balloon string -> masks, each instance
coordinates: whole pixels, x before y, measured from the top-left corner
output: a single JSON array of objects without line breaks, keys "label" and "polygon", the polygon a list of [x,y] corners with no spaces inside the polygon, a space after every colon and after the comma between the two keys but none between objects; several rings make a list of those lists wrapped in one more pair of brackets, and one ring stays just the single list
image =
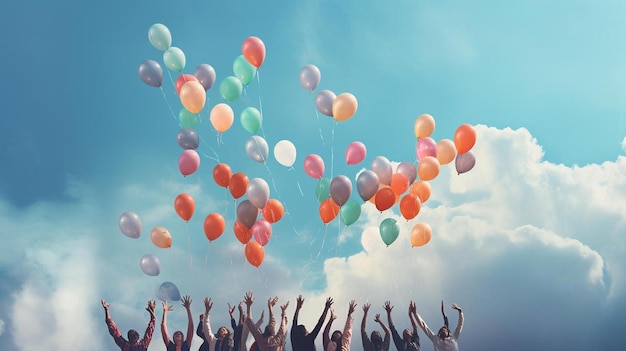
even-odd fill
[{"label": "balloon string", "polygon": [[304,196],[301,186],[299,182],[300,181],[297,181],[297,185],[300,193],[302,197]]},{"label": "balloon string", "polygon": [[331,145],[331,170],[330,174],[331,180],[333,176],[334,164],[334,145],[335,131],[335,127],[337,124],[336,122],[333,126],[331,136],[332,134]]},{"label": "balloon string", "polygon": [[189,257],[189,271],[191,274],[193,259],[193,255],[191,251],[190,233],[189,228],[189,224],[187,220],[186,224],[187,238]]},{"label": "balloon string", "polygon": [[173,86],[175,87],[176,85],[171,75],[171,74],[170,70],[166,70],[168,74],[170,81],[172,85]]},{"label": "balloon string", "polygon": [[176,122],[180,127],[180,124],[168,100],[167,99],[165,92],[162,86],[161,85],[160,89],[162,93],[163,98],[170,111],[172,116]]},{"label": "balloon string", "polygon": [[320,118],[319,117],[319,113],[317,109],[317,107],[315,110],[318,123],[318,126],[320,138],[322,142],[322,146],[325,146],[325,142],[322,131]]}]

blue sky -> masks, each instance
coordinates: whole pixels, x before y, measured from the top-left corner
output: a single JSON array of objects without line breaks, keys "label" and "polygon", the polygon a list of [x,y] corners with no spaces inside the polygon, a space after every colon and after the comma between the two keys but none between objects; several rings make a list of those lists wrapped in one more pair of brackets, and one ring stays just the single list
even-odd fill
[{"label": "blue sky", "polygon": [[[459,342],[462,349],[517,350],[552,348],[575,350],[623,349],[615,330],[626,310],[625,288],[626,122],[624,98],[626,76],[625,3],[617,1],[513,1],[500,4],[484,1],[403,1],[384,7],[373,1],[277,1],[269,3],[254,1],[136,1],[129,3],[9,1],[0,4],[0,26],[5,34],[2,77],[4,81],[0,186],[0,342],[19,350],[72,349],[114,350],[115,345],[106,330],[99,299],[106,298],[121,329],[142,328],[147,319],[145,303],[163,281],[171,281],[193,298],[194,318],[201,312],[204,295],[216,300],[215,324],[226,323],[226,302],[237,303],[248,289],[256,293],[255,315],[270,295],[291,301],[290,318],[298,293],[307,299],[300,319],[313,326],[327,296],[333,296],[341,324],[351,298],[358,302],[355,329],[360,323],[362,303],[372,302],[372,312],[381,312],[384,300],[393,301],[395,322],[400,328],[409,325],[404,312],[411,299],[432,328],[439,328],[439,301],[456,302],[465,310],[466,323]],[[319,218],[314,179],[307,176],[301,163],[312,152],[324,157],[327,177],[347,175],[355,186],[355,176],[379,154],[394,162],[415,162],[414,120],[425,112],[437,120],[433,139],[453,138],[456,127],[467,122],[477,130],[476,168],[460,177],[449,164],[432,183],[432,196],[414,221],[401,220],[397,206],[382,213],[366,202],[359,221],[346,229],[336,220],[325,227]],[[163,23],[171,30],[174,45],[186,52],[185,74],[205,62],[218,72],[196,130],[202,138],[200,169],[186,178],[178,171],[177,115],[181,105],[171,83],[180,73],[166,70],[161,52],[150,45],[147,34],[153,23]],[[260,270],[245,262],[243,247],[232,234],[236,207],[227,190],[214,184],[211,174],[216,158],[250,177],[268,181],[272,196],[284,203],[288,214],[274,227]],[[230,74],[244,38],[253,35],[262,39],[268,52],[258,76],[232,105],[236,122],[219,140],[208,119],[210,108],[221,101],[219,82]],[[243,146],[250,135],[239,123],[239,113],[248,105],[263,109],[262,135],[271,147],[284,138],[296,144],[297,158],[292,171],[281,165],[271,155],[265,165],[248,159]],[[314,95],[322,89],[355,94],[359,105],[355,116],[340,124],[316,112]],[[149,87],[138,78],[139,63],[149,58],[160,62],[164,70],[163,89]],[[210,245],[201,230],[205,215],[217,211],[226,217],[226,232]],[[137,241],[120,234],[118,218],[125,210],[139,213],[144,227]],[[409,228],[421,220],[433,226],[433,240],[421,249],[409,247]],[[186,224],[174,213],[174,198],[184,191],[196,199],[195,216]],[[384,248],[377,228],[384,218],[397,218],[402,223],[399,240]],[[313,63],[321,70],[321,83],[309,94],[298,82],[300,68]],[[343,154],[351,141],[362,141],[369,151],[363,164],[347,166]],[[151,228],[164,225],[174,237],[172,249],[157,249],[149,240]],[[152,278],[139,270],[139,259],[150,252],[161,260],[161,275]],[[176,304],[169,329],[185,329],[183,309]],[[158,330],[149,350],[165,350]],[[433,350],[429,341],[423,336],[423,350]],[[353,339],[353,350],[361,350],[360,339]],[[448,308],[453,325],[457,316]]]}]

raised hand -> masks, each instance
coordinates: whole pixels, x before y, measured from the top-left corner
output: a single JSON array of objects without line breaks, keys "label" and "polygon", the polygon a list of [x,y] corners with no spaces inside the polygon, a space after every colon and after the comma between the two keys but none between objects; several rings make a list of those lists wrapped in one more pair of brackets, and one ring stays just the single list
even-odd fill
[{"label": "raised hand", "polygon": [[303,299],[302,295],[299,295],[297,299],[296,300],[297,305],[296,306],[297,309],[301,309],[301,306],[302,308],[304,301],[304,297]]},{"label": "raised hand", "polygon": [[275,306],[278,301],[278,297],[274,296],[276,297],[270,298],[268,300],[268,308],[270,308],[270,309]]},{"label": "raised hand", "polygon": [[326,309],[330,309],[331,305],[332,307],[333,302],[334,302],[332,297],[328,297],[326,301],[325,306]]},{"label": "raised hand", "polygon": [[409,314],[418,312],[416,310],[416,305],[414,301],[410,301],[409,305],[409,309],[408,310]]},{"label": "raised hand", "polygon": [[182,306],[186,308],[184,309],[190,309],[192,300],[191,299],[189,295],[185,295],[181,300],[182,302]]},{"label": "raised hand", "polygon": [[284,305],[280,306],[282,314],[285,314],[286,312],[286,310],[289,304],[289,301],[287,301]]},{"label": "raised hand", "polygon": [[331,309],[330,312],[331,312],[330,319],[331,321],[335,321],[333,320],[337,319],[337,317],[334,311],[334,309]]},{"label": "raised hand", "polygon": [[452,308],[460,312],[462,312],[462,309],[455,303],[453,303],[452,306]]},{"label": "raised hand", "polygon": [[244,301],[245,303],[248,307],[252,305],[254,301],[254,299],[252,291],[248,291],[244,296]]},{"label": "raised hand", "polygon": [[376,322],[381,323],[380,317],[380,313],[377,313],[375,316],[375,317],[374,321]]},{"label": "raised hand", "polygon": [[233,306],[231,307],[230,303],[227,303],[228,307],[229,314],[232,320],[233,316],[233,313],[235,309],[235,306]]},{"label": "raised hand", "polygon": [[238,305],[238,309],[240,313],[243,313],[243,301],[240,301]]},{"label": "raised hand", "polygon": [[168,304],[166,300],[165,299],[162,303],[164,313],[169,311],[173,311],[173,306],[169,304]]},{"label": "raised hand", "polygon": [[369,310],[371,306],[371,304],[370,303],[366,303],[362,306],[364,313],[367,313]]},{"label": "raised hand", "polygon": [[389,300],[385,302],[383,308],[384,306],[384,308],[388,313],[392,313],[391,312],[394,307],[393,304],[392,306]]},{"label": "raised hand", "polygon": [[110,306],[106,301],[107,300],[102,299],[101,302],[102,305],[105,310],[108,310]]},{"label": "raised hand", "polygon": [[355,301],[353,300],[351,300],[349,304],[348,316],[351,316],[352,314],[355,310],[357,305]]},{"label": "raised hand", "polygon": [[205,309],[206,313],[209,313],[213,305],[213,304],[210,298],[205,297],[204,300]]},{"label": "raised hand", "polygon": [[149,299],[148,302],[146,309],[149,313],[153,314],[155,312],[156,306],[156,301],[151,299]]}]

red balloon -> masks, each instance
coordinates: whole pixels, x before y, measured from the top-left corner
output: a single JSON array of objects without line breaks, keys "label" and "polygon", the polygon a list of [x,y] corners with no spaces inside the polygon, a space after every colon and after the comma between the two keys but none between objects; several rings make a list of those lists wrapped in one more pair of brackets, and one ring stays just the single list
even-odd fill
[{"label": "red balloon", "polygon": [[244,250],[246,258],[250,264],[256,267],[260,266],[264,259],[264,248],[258,242],[254,241],[249,241],[246,245]]},{"label": "red balloon", "polygon": [[399,207],[400,207],[400,211],[403,217],[408,220],[415,218],[418,214],[421,208],[421,200],[417,195],[413,194],[407,194],[401,199]]},{"label": "red balloon", "polygon": [[400,195],[404,193],[409,187],[410,186],[408,177],[405,175],[401,173],[396,173],[392,174],[391,182],[390,186],[396,195]]},{"label": "red balloon", "polygon": [[204,231],[206,236],[209,241],[215,240],[221,236],[225,229],[225,221],[222,215],[218,213],[211,213],[205,218],[204,225]]},{"label": "red balloon", "polygon": [[389,187],[384,187],[379,189],[374,197],[374,201],[377,209],[381,212],[390,208],[395,204],[396,199],[396,195],[393,190]]},{"label": "red balloon", "polygon": [[239,221],[235,221],[235,222],[233,230],[236,237],[241,243],[245,245],[249,242],[252,237],[252,232],[250,228],[248,228]]},{"label": "red balloon", "polygon": [[246,194],[248,184],[249,180],[246,174],[242,173],[234,173],[230,178],[228,185],[229,190],[233,198],[237,199],[241,197]]},{"label": "red balloon", "polygon": [[270,223],[274,223],[279,221],[283,217],[284,213],[284,207],[280,201],[276,199],[269,199],[266,204],[262,210],[262,214],[265,219]]},{"label": "red balloon", "polygon": [[174,205],[176,212],[181,218],[187,222],[190,220],[194,213],[195,209],[195,202],[192,196],[186,193],[182,193],[176,197]]},{"label": "red balloon", "polygon": [[265,46],[263,42],[260,38],[254,36],[250,36],[243,41],[242,48],[242,53],[244,57],[247,61],[258,69],[262,64],[265,58],[266,52]]},{"label": "red balloon", "polygon": [[468,124],[464,124],[459,126],[455,132],[454,139],[454,143],[458,153],[461,154],[468,152],[474,145],[476,141],[476,132],[472,126]]},{"label": "red balloon", "polygon": [[180,91],[182,87],[186,82],[193,81],[198,81],[198,80],[194,75],[188,74],[181,74],[177,79],[175,83],[175,87],[177,94],[180,94]]},{"label": "red balloon", "polygon": [[326,224],[333,220],[338,214],[341,208],[334,202],[332,198],[328,198],[320,203],[319,212],[320,217],[322,221]]},{"label": "red balloon", "polygon": [[215,182],[220,186],[224,187],[228,187],[232,175],[232,171],[229,165],[224,163],[220,163],[215,166],[213,170],[213,177]]}]

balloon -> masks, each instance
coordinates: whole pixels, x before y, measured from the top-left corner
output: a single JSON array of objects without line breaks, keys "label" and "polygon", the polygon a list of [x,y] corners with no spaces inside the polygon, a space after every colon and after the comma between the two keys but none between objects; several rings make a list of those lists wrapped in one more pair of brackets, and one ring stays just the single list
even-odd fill
[{"label": "balloon", "polygon": [[411,243],[412,247],[417,247],[426,245],[430,240],[432,236],[432,230],[430,226],[426,223],[420,222],[413,227],[411,231]]},{"label": "balloon", "polygon": [[332,107],[336,97],[335,93],[329,90],[321,90],[316,96],[316,107],[318,111],[327,116],[333,117]]},{"label": "balloon", "polygon": [[358,106],[358,102],[355,96],[350,93],[342,93],[336,97],[332,105],[332,115],[336,121],[344,121],[352,117],[356,112]]},{"label": "balloon", "polygon": [[377,209],[382,212],[392,207],[395,203],[396,199],[396,195],[390,187],[384,187],[379,189],[376,193],[375,198],[375,204]]},{"label": "balloon", "polygon": [[149,28],[148,35],[148,39],[152,46],[161,51],[164,51],[171,47],[172,39],[171,34],[168,28],[164,25],[160,23],[155,23]]},{"label": "balloon", "polygon": [[436,157],[440,164],[443,165],[450,163],[451,161],[455,159],[457,152],[454,144],[451,140],[447,139],[442,139],[437,142],[436,147]]},{"label": "balloon", "polygon": [[346,149],[346,161],[348,165],[354,165],[359,163],[363,161],[366,155],[366,146],[362,142],[356,141],[348,145]]},{"label": "balloon", "polygon": [[396,220],[392,218],[385,218],[381,223],[379,227],[381,237],[384,243],[388,246],[392,244],[397,238],[400,232],[400,228]]},{"label": "balloon", "polygon": [[416,120],[414,124],[414,131],[416,138],[420,139],[426,137],[430,136],[434,130],[435,126],[435,120],[431,115],[427,114],[421,114]]},{"label": "balloon", "polygon": [[229,76],[222,81],[220,85],[220,94],[226,101],[231,102],[235,100],[240,96],[243,91],[243,86],[241,80],[234,76]]},{"label": "balloon", "polygon": [[176,47],[170,47],[163,53],[163,60],[166,66],[172,70],[181,72],[184,68],[186,63],[186,58],[184,52],[180,48]]},{"label": "balloon", "polygon": [[418,140],[416,147],[416,153],[417,159],[421,161],[424,157],[428,156],[437,157],[437,152],[436,143],[431,137],[425,137]]},{"label": "balloon", "polygon": [[370,170],[365,170],[357,175],[356,185],[359,195],[364,202],[370,199],[375,195],[379,188],[379,179],[375,172]]},{"label": "balloon", "polygon": [[245,244],[249,242],[252,237],[252,233],[251,229],[246,227],[242,223],[237,220],[235,222],[233,230],[236,237],[239,241],[240,242],[245,245]]},{"label": "balloon", "polygon": [[197,115],[190,112],[186,109],[182,108],[179,113],[179,122],[183,128],[195,128],[197,123]]},{"label": "balloon", "polygon": [[320,217],[324,224],[326,224],[333,220],[339,214],[340,208],[330,197],[320,203],[319,212]]},{"label": "balloon", "polygon": [[241,202],[237,207],[236,213],[237,219],[241,224],[250,229],[255,222],[257,218],[259,210],[250,201],[246,199]]},{"label": "balloon", "polygon": [[199,64],[194,71],[194,75],[202,85],[205,90],[209,90],[213,85],[216,79],[216,73],[214,69],[211,65],[207,64]]},{"label": "balloon", "polygon": [[259,219],[252,225],[251,231],[256,242],[263,246],[265,246],[269,241],[271,237],[272,233],[272,228],[271,223],[264,219]]},{"label": "balloon", "polygon": [[474,155],[470,152],[460,154],[456,155],[455,164],[456,170],[459,175],[465,173],[469,171],[475,166],[476,160]]},{"label": "balloon", "polygon": [[160,261],[155,255],[151,254],[147,254],[141,257],[140,263],[140,267],[142,271],[146,274],[150,276],[158,276],[160,272]]},{"label": "balloon", "polygon": [[119,219],[119,227],[122,233],[128,237],[133,238],[139,238],[141,234],[142,224],[140,218],[136,213],[128,211],[122,214]]},{"label": "balloon", "polygon": [[161,87],[162,83],[163,73],[162,69],[159,63],[153,60],[145,60],[140,63],[138,72],[141,79],[144,83],[150,86],[155,87]]},{"label": "balloon", "polygon": [[277,161],[282,165],[288,167],[292,167],[295,162],[297,153],[296,147],[291,141],[287,140],[281,140],[275,145],[274,150],[274,156]]},{"label": "balloon", "polygon": [[259,37],[251,36],[246,38],[242,44],[242,53],[245,59],[256,68],[259,68],[262,64],[265,58],[266,52],[265,46],[263,42]]},{"label": "balloon", "polygon": [[454,142],[456,149],[459,154],[465,153],[471,150],[474,145],[476,141],[476,133],[474,129],[470,124],[464,124],[459,126],[455,132],[454,138]]},{"label": "balloon", "polygon": [[353,199],[349,199],[340,209],[340,216],[342,221],[348,226],[352,224],[357,221],[361,214],[361,206],[357,201]]},{"label": "balloon", "polygon": [[340,175],[333,178],[330,184],[329,193],[330,191],[330,196],[337,205],[340,206],[344,205],[348,200],[351,194],[352,189],[352,185],[350,179],[344,175]]},{"label": "balloon", "polygon": [[409,187],[410,185],[409,180],[406,176],[406,175],[399,173],[395,173],[392,175],[392,179],[390,185],[391,189],[393,190],[396,195],[400,195],[404,193]]},{"label": "balloon", "polygon": [[315,191],[318,202],[322,202],[330,197],[330,189],[331,179],[327,178],[321,178],[316,185],[316,187]]},{"label": "balloon", "polygon": [[178,95],[179,94],[182,87],[186,82],[193,81],[198,81],[198,79],[194,76],[190,74],[181,74],[176,80],[175,84],[175,88]]},{"label": "balloon", "polygon": [[165,282],[163,283],[162,283],[159,289],[156,294],[157,296],[160,300],[164,300],[177,301],[181,299],[180,293],[178,288],[174,283],[170,282]]},{"label": "balloon", "polygon": [[248,199],[256,208],[261,209],[264,207],[269,199],[270,191],[269,185],[264,179],[260,178],[254,178],[249,181],[247,188],[247,193]]},{"label": "balloon", "polygon": [[364,250],[369,254],[371,254],[377,251],[383,247],[383,243],[380,239],[379,228],[368,227],[362,232],[361,237],[361,244]]},{"label": "balloon", "polygon": [[172,238],[169,232],[166,228],[158,226],[152,229],[150,236],[151,240],[153,244],[160,248],[170,248],[172,243]]},{"label": "balloon", "polygon": [[174,203],[175,210],[179,217],[187,222],[190,220],[194,213],[195,209],[195,202],[192,196],[186,193],[182,193],[177,196]]},{"label": "balloon", "polygon": [[280,201],[276,199],[269,199],[264,208],[263,206],[262,213],[263,217],[270,223],[275,223],[279,221],[283,217],[284,213],[284,207]]},{"label": "balloon", "polygon": [[266,162],[269,150],[268,144],[265,139],[258,135],[254,135],[247,140],[245,146],[245,150],[248,157],[254,161],[262,163]]},{"label": "balloon", "polygon": [[228,104],[222,103],[218,103],[211,109],[210,116],[210,120],[213,127],[220,133],[227,131],[232,125],[234,121],[234,113],[232,109]]},{"label": "balloon", "polygon": [[197,149],[199,145],[199,137],[195,130],[190,128],[184,128],[179,131],[177,135],[177,142],[180,147],[186,150],[191,149]]},{"label": "balloon", "polygon": [[321,73],[318,67],[312,64],[308,64],[301,69],[300,75],[299,79],[301,84],[306,90],[310,92],[316,89],[321,79]]},{"label": "balloon", "polygon": [[371,163],[371,170],[375,172],[379,178],[380,184],[389,185],[391,184],[391,180],[393,171],[391,164],[387,158],[383,156],[376,156]]},{"label": "balloon", "polygon": [[425,203],[430,197],[431,193],[431,187],[429,183],[426,181],[420,180],[413,183],[410,188],[410,193],[416,195],[421,201],[421,203]]},{"label": "balloon", "polygon": [[229,165],[224,163],[219,163],[214,167],[213,172],[213,178],[216,184],[222,187],[228,187],[232,176],[232,171]]},{"label": "balloon", "polygon": [[252,265],[258,268],[262,263],[264,259],[264,247],[255,241],[249,241],[246,245],[244,250],[247,261]]},{"label": "balloon", "polygon": [[246,193],[249,180],[246,174],[240,172],[232,175],[229,181],[228,186],[230,192],[234,199],[237,199],[241,197]]},{"label": "balloon", "polygon": [[430,156],[426,156],[418,163],[418,174],[421,180],[427,181],[436,178],[439,173],[440,169],[439,161],[434,157]]},{"label": "balloon", "polygon": [[256,68],[251,64],[241,55],[234,60],[233,65],[233,72],[236,77],[239,78],[242,83],[247,86],[253,79],[256,73]]},{"label": "balloon", "polygon": [[404,161],[406,162],[402,162],[397,166],[396,173],[404,174],[408,179],[409,181],[409,185],[413,183],[417,177],[417,170],[416,166],[412,163],[408,162]]},{"label": "balloon", "polygon": [[198,154],[195,150],[188,149],[184,151],[180,156],[178,162],[180,172],[183,176],[187,176],[194,173],[199,167],[200,162],[200,158]]},{"label": "balloon", "polygon": [[201,84],[197,81],[187,81],[181,88],[179,93],[179,97],[182,104],[185,108],[192,113],[196,114],[200,112],[203,108],[205,104],[206,100],[206,92]]},{"label": "balloon", "polygon": [[210,242],[219,238],[223,233],[225,229],[225,221],[224,217],[220,214],[215,212],[210,214],[205,218],[203,227],[205,235]]},{"label": "balloon", "polygon": [[408,194],[403,196],[401,200],[399,205],[401,214],[405,219],[409,220],[415,218],[418,214],[421,208],[421,201],[417,195],[412,194]]},{"label": "balloon", "polygon": [[260,129],[262,122],[262,116],[258,109],[252,107],[248,107],[243,109],[240,115],[240,120],[242,125],[245,130],[252,134],[256,133]]},{"label": "balloon", "polygon": [[307,174],[311,177],[315,179],[321,179],[323,176],[325,170],[324,161],[319,155],[315,154],[309,154],[304,160],[304,169]]}]

